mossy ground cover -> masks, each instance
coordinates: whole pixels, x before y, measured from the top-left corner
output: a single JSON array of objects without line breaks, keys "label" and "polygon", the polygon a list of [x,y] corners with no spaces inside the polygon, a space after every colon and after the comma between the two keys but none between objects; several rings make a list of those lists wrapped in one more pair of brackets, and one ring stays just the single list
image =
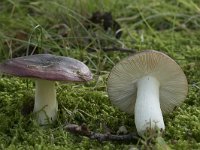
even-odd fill
[{"label": "mossy ground cover", "polygon": [[[92,130],[98,132],[106,132],[108,127],[111,133],[116,133],[119,127],[123,125],[126,126],[129,132],[135,132],[134,117],[122,112],[117,108],[112,106],[106,91],[106,81],[110,70],[119,60],[131,54],[120,52],[104,52],[100,50],[104,47],[113,45],[121,47],[125,46],[139,51],[147,49],[155,49],[166,53],[176,61],[183,69],[187,77],[189,85],[189,91],[185,102],[171,113],[163,117],[166,125],[166,131],[162,137],[171,149],[200,149],[200,46],[199,42],[200,38],[200,21],[199,17],[200,5],[199,1],[192,0],[162,1],[134,1],[129,0],[123,1],[118,0],[108,1],[90,1],[81,0],[77,1],[63,0],[59,0],[52,2],[45,0],[39,1],[11,0],[0,2],[0,57],[2,61],[8,58],[34,53],[49,53],[73,57],[82,61],[88,65],[94,74],[94,80],[86,84],[71,84],[57,83],[57,97],[59,105],[58,118],[54,124],[44,127],[39,126],[34,118],[35,114],[31,113],[34,96],[34,82],[31,80],[2,75],[0,81],[0,148],[3,149],[129,149],[136,146],[144,148],[151,148],[156,142],[149,143],[143,140],[128,142],[100,142],[66,132],[64,128],[65,123],[86,124]],[[121,25],[123,33],[121,39],[116,39],[110,31],[105,32],[101,27],[97,26],[92,30],[88,30],[85,26],[86,18],[87,20],[96,9],[103,12],[110,11],[117,22]],[[95,52],[88,52],[88,46],[98,50]],[[64,30],[57,25],[65,24]]]}]

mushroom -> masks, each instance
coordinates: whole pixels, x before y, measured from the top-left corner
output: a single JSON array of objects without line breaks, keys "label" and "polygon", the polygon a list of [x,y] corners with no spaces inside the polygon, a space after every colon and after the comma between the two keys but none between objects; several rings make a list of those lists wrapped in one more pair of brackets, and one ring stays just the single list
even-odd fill
[{"label": "mushroom", "polygon": [[34,109],[33,111],[38,113],[38,116],[37,116],[39,124],[44,125],[52,122],[56,119],[57,115],[58,106],[56,98],[56,94],[55,81],[74,82],[83,82],[88,81],[92,79],[92,75],[88,67],[83,63],[75,59],[67,57],[61,56],[56,56],[49,54],[36,54],[38,55],[33,55],[15,58],[7,60],[0,64],[0,72],[3,73],[15,76],[31,78],[35,80],[35,96]]},{"label": "mushroom", "polygon": [[140,136],[144,135],[147,128],[155,129],[156,128],[161,129],[165,129],[163,118],[163,114],[171,112],[174,108],[182,103],[186,97],[188,89],[188,85],[186,77],[184,73],[178,64],[172,59],[164,53],[153,50],[147,50],[128,57],[124,59],[114,66],[108,78],[107,86],[108,90],[108,94],[112,103],[117,106],[123,111],[135,115],[135,123],[137,131]]}]

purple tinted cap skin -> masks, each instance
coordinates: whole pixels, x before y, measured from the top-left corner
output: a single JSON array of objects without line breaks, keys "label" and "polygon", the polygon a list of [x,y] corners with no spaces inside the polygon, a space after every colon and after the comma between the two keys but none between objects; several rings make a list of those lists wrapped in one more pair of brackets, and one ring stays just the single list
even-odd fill
[{"label": "purple tinted cap skin", "polygon": [[87,66],[83,63],[78,60],[72,58],[61,56],[57,56],[49,54],[36,54],[38,55],[33,55],[21,57],[10,59],[0,64],[0,72],[3,73],[16,76],[24,77],[37,78],[45,80],[59,81],[72,82],[83,82],[88,81],[92,79],[92,74]]}]

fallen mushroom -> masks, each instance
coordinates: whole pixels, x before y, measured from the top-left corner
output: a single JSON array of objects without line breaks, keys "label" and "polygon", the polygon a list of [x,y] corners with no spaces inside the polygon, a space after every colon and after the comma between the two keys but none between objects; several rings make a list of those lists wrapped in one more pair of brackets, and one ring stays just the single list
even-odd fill
[{"label": "fallen mushroom", "polygon": [[180,67],[175,61],[165,54],[157,51],[152,50],[148,50],[136,54],[124,59],[114,66],[109,76],[107,85],[108,89],[108,94],[113,104],[117,106],[122,110],[126,112],[131,114],[135,114],[135,124],[139,135],[142,136],[148,127],[153,129],[157,128],[161,129],[165,129],[162,113],[168,113],[172,111],[175,106],[179,106],[184,100],[186,97],[188,89],[188,85],[186,77],[184,73]]},{"label": "fallen mushroom", "polygon": [[75,59],[67,57],[61,56],[56,56],[49,54],[39,54],[37,55],[33,55],[21,57],[10,59],[0,64],[0,72],[3,73],[15,76],[24,77],[29,77],[35,80],[36,87],[35,90],[35,98],[34,109],[33,111],[38,113],[38,122],[42,125],[46,124],[51,123],[56,119],[57,114],[58,106],[56,98],[56,94],[55,81],[74,82],[83,82],[88,81],[92,79],[92,75],[88,67],[83,63]]}]

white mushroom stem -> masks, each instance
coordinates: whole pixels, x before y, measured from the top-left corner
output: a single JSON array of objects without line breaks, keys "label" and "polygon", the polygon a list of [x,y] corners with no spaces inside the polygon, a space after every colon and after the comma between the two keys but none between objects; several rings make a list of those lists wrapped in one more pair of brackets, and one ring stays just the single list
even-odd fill
[{"label": "white mushroom stem", "polygon": [[37,112],[38,116],[37,117],[39,124],[44,125],[50,123],[56,119],[57,109],[58,111],[58,106],[56,98],[56,93],[55,82],[53,81],[43,80],[37,79],[36,82],[35,100],[34,107],[34,112]]},{"label": "white mushroom stem", "polygon": [[153,128],[151,129],[157,128],[161,129],[162,127],[163,131],[165,127],[163,119],[162,112],[160,108],[159,93],[159,88],[160,84],[158,80],[155,78],[151,76],[146,76],[142,78],[137,82],[137,97],[135,107],[135,120],[136,128],[138,132],[138,134],[142,136],[147,128]]}]

